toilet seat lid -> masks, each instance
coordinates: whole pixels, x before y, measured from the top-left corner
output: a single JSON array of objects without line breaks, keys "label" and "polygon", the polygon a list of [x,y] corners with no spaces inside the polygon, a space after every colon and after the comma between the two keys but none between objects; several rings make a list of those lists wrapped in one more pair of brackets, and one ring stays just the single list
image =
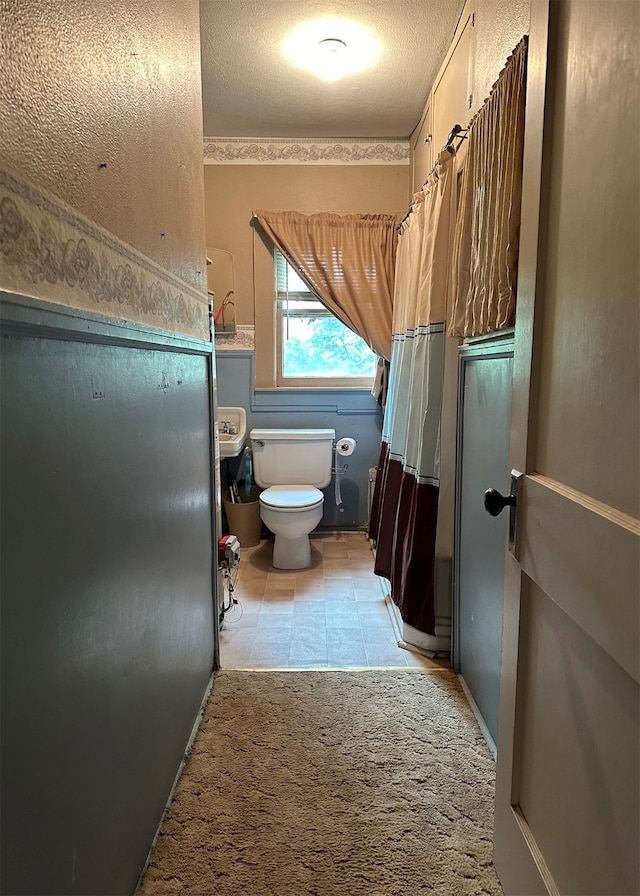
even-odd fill
[{"label": "toilet seat lid", "polygon": [[279,510],[294,510],[309,509],[322,503],[324,497],[323,492],[313,486],[301,485],[278,485],[267,488],[260,496],[260,502],[266,506]]}]

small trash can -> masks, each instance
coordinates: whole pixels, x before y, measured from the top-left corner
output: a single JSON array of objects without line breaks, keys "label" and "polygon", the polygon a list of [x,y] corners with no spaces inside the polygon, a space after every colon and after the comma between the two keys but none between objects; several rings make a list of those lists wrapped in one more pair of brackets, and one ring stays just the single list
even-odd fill
[{"label": "small trash can", "polygon": [[259,496],[262,490],[259,486],[254,486],[249,495],[245,494],[244,487],[240,486],[239,491],[240,503],[233,503],[230,499],[230,494],[228,490],[223,493],[223,502],[229,528],[229,533],[235,535],[240,543],[241,548],[246,548],[258,545],[261,539],[262,523],[260,515],[260,509]]}]

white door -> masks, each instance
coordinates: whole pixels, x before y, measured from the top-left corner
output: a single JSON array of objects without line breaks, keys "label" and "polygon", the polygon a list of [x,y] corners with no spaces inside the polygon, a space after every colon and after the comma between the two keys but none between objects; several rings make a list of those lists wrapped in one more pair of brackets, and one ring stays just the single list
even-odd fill
[{"label": "white door", "polygon": [[639,196],[639,5],[636,0],[554,0],[550,3],[533,1],[530,41],[524,183],[510,455],[511,466],[524,473],[517,502],[515,551],[507,553],[496,795],[495,864],[507,896],[562,894],[610,896],[639,893],[639,592],[640,541],[638,424]]}]

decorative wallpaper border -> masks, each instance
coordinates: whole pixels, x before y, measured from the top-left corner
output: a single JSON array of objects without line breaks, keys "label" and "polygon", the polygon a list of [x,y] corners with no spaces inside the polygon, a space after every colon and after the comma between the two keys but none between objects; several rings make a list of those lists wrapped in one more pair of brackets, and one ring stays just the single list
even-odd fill
[{"label": "decorative wallpaper border", "polygon": [[14,175],[0,169],[0,287],[64,306],[97,312],[112,318],[143,324],[210,341],[210,304],[206,296],[95,224],[59,199],[17,179]]},{"label": "decorative wallpaper border", "polygon": [[410,145],[408,140],[346,139],[341,140],[329,139],[243,138],[205,137],[204,142],[204,164],[290,164],[341,165],[345,164],[368,165],[408,165],[410,160]]},{"label": "decorative wallpaper border", "polygon": [[227,351],[248,350],[255,351],[255,327],[252,325],[236,325],[236,329],[234,333],[223,334],[219,333],[215,333],[215,347],[216,353]]}]

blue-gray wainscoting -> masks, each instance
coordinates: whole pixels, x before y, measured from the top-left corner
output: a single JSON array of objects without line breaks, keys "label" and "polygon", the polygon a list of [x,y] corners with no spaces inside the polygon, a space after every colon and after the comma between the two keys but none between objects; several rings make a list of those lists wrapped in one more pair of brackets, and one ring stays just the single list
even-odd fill
[{"label": "blue-gray wainscoting", "polygon": [[2,861],[0,891],[7,894],[108,894],[132,894],[175,778],[216,659],[217,636],[212,547],[215,518],[212,448],[212,345],[208,343],[4,293],[2,303],[1,500],[2,522]]},{"label": "blue-gray wainscoting", "polygon": [[[335,504],[334,479],[325,492],[324,516],[320,525],[324,528],[366,528],[368,521],[368,503],[369,469],[377,465],[380,447],[382,420],[381,408],[368,390],[283,389],[255,390],[254,351],[221,351],[216,355],[218,405],[223,406],[241,406],[247,411],[247,428],[334,428],[338,437],[351,437],[357,440],[356,451],[349,458],[340,458],[340,463],[348,463],[348,470],[341,478],[341,489],[344,509],[341,513]],[[228,475],[241,477],[237,462],[230,460]]]}]

